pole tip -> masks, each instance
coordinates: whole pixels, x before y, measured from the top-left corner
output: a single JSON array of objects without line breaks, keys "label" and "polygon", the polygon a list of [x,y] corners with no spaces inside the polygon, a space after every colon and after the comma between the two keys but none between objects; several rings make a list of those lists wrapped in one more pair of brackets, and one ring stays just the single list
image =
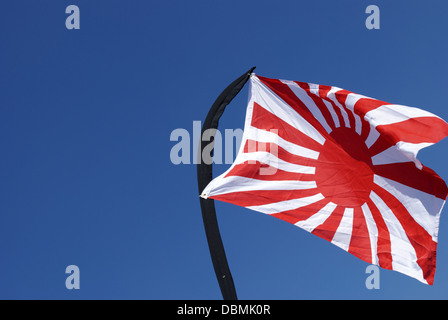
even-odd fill
[{"label": "pole tip", "polygon": [[248,72],[249,75],[253,73],[252,72],[256,69],[256,66],[253,66]]}]

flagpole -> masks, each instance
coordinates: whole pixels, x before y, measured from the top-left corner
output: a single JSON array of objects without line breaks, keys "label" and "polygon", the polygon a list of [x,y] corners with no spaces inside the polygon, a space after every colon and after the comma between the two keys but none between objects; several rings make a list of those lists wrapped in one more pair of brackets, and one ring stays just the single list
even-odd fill
[{"label": "flagpole", "polygon": [[[221,291],[224,300],[238,300],[233,280],[228,264],[221,236],[219,230],[214,203],[214,199],[206,199],[200,198],[200,202],[204,226],[210,253],[215,272]],[[198,188],[200,194],[213,178],[212,167],[212,163],[207,164],[202,161],[202,154],[203,150],[206,145],[202,143],[202,134],[209,129],[217,129],[219,121],[226,107],[240,91],[248,80],[255,67],[253,67],[231,83],[217,98],[209,111],[202,127],[200,141],[199,141],[197,173],[198,181]]]}]

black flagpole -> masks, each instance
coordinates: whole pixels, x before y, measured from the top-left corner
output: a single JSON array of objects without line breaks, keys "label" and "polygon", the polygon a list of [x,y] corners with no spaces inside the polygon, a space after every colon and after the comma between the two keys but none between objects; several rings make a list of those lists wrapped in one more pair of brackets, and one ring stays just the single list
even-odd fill
[{"label": "black flagpole", "polygon": [[[205,231],[212,261],[216,275],[224,300],[238,300],[232,276],[228,264],[218,225],[214,203],[214,199],[206,199],[200,198],[200,202]],[[226,107],[240,91],[248,80],[255,67],[253,67],[230,84],[217,98],[207,115],[202,128],[199,144],[199,159],[197,167],[198,186],[200,194],[213,178],[212,169],[212,164],[207,164],[202,161],[202,153],[206,144],[202,145],[202,135],[206,129],[217,129],[219,121]]]}]

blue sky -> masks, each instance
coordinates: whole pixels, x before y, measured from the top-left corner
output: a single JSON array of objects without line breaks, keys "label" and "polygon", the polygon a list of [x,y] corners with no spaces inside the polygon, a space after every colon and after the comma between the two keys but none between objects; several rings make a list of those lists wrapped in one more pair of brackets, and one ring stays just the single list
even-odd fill
[{"label": "blue sky", "polygon": [[[253,65],[262,76],[332,85],[389,102],[419,107],[448,119],[445,97],[448,49],[446,18],[448,4],[443,1],[370,1],[350,0],[328,1],[204,1],[163,1],[11,0],[2,2],[0,16],[0,299],[221,299],[220,293],[209,255],[200,210],[194,165],[175,165],[170,162],[171,133],[176,127],[192,131],[194,119],[203,121],[213,101],[228,84]],[[225,203],[216,203],[221,232],[238,294],[243,299],[448,299],[448,223],[443,210],[440,225],[437,268],[434,287],[428,286],[397,272],[380,270],[380,290],[366,290],[366,263],[319,238],[282,221]],[[448,140],[421,151],[420,160],[448,181]],[[221,128],[243,128],[247,86],[227,109],[220,124]],[[372,3],[381,9],[381,30],[367,30],[365,9]],[[80,6],[81,30],[67,30],[65,8],[71,4]],[[65,268],[73,264],[80,267],[81,290],[67,290]],[[215,174],[223,172],[228,166],[216,165]]]}]

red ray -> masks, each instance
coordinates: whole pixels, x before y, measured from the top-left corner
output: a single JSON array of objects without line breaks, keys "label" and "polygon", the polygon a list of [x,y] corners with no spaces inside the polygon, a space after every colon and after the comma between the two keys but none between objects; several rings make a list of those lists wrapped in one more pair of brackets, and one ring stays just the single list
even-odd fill
[{"label": "red ray", "polygon": [[380,134],[376,141],[373,144],[369,149],[369,153],[371,157],[372,157],[384,151],[394,145],[396,144],[393,142],[384,135]]},{"label": "red ray", "polygon": [[389,105],[390,103],[370,98],[360,98],[356,103],[354,107],[354,111],[358,113],[364,117],[366,113],[379,107],[383,105]]},{"label": "red ray", "polygon": [[328,133],[326,131],[319,121],[315,118],[311,112],[306,106],[294,93],[288,86],[277,79],[271,79],[258,76],[258,78],[276,94],[285,102],[290,106],[315,128],[324,136]]},{"label": "red ray", "polygon": [[268,111],[255,102],[254,103],[253,112],[251,125],[256,128],[268,131],[273,130],[277,130],[277,135],[285,140],[298,145],[312,150],[317,151],[321,149],[321,145],[316,141],[311,138],[273,114]]},{"label": "red ray", "polygon": [[244,207],[264,205],[277,202],[301,198],[315,195],[319,193],[318,189],[304,189],[302,190],[257,190],[251,191],[235,192],[219,195],[208,197],[213,199],[230,203]]},{"label": "red ray", "polygon": [[[356,110],[353,106],[353,111],[352,111],[346,107],[347,111],[358,115],[361,121],[362,126],[361,131],[361,136],[363,140],[366,140],[369,134],[370,130],[370,123],[364,119],[364,115],[360,113],[360,112],[357,108]],[[342,105],[346,106],[346,100],[349,94],[350,94],[354,93],[346,90],[341,90],[335,93],[336,98]]]},{"label": "red ray", "polygon": [[331,104],[335,112],[336,113],[341,127],[344,127],[345,125],[345,121],[343,117],[340,109],[334,103],[334,102],[327,97],[328,92],[330,91],[332,87],[331,86],[319,85],[319,95],[321,99],[325,100]]},{"label": "red ray", "polygon": [[248,139],[245,144],[243,151],[245,153],[255,152],[259,151],[263,151],[268,152],[274,155],[280,159],[288,162],[294,164],[302,165],[307,166],[316,166],[317,162],[316,160],[292,154],[276,144],[272,143],[259,142],[254,140]]},{"label": "red ray", "polygon": [[[233,176],[239,176],[253,179],[269,181],[293,180],[308,181],[315,181],[315,175],[313,174],[298,173],[294,172],[284,171],[274,167],[272,167],[267,164],[258,161],[254,161],[250,163],[247,161],[243,162],[243,163],[235,165],[226,175],[226,177]],[[263,171],[259,171],[262,169],[263,167]]]},{"label": "red ray", "polygon": [[358,114],[360,117],[362,125],[361,137],[365,142],[368,137],[370,133],[371,128],[370,127],[370,123],[365,120],[364,117]]},{"label": "red ray", "polygon": [[378,263],[380,267],[387,269],[392,270],[392,262],[391,247],[389,231],[387,227],[379,210],[370,198],[367,204],[371,212],[378,230],[377,245],[377,249]]},{"label": "red ray", "polygon": [[306,220],[307,219],[318,212],[327,205],[330,201],[327,199],[324,199],[300,208],[279,213],[273,214],[272,216],[288,222],[294,224],[300,221]]},{"label": "red ray", "polygon": [[342,89],[344,90],[340,90],[335,93],[336,100],[341,104],[348,115],[349,119],[350,126],[354,131],[355,127],[355,119],[353,114],[352,111],[347,108],[345,103],[346,101],[347,95],[352,92]]},{"label": "red ray", "polygon": [[342,219],[345,209],[345,207],[339,206],[338,206],[326,220],[325,222],[315,228],[312,232],[314,234],[326,240],[331,242],[338,227]]},{"label": "red ray", "polygon": [[438,176],[434,171],[427,167],[423,166],[422,170],[418,169],[413,162],[406,162],[402,163],[396,163],[372,166],[374,173],[385,178],[387,178],[407,186],[435,196],[441,199],[446,200],[448,192],[447,186],[443,179]]},{"label": "red ray", "polygon": [[434,117],[420,117],[416,118],[411,118],[407,120],[387,125],[380,125],[375,128],[382,134],[386,134],[394,143],[401,141],[412,143],[425,143],[423,142],[435,143],[446,137],[448,134],[448,126],[446,122],[441,119]]},{"label": "red ray", "polygon": [[417,223],[404,206],[398,199],[386,190],[376,185],[373,190],[387,205],[392,211],[400,223],[416,253],[417,257],[417,262],[423,272],[423,276],[430,286],[433,282],[436,264],[436,253],[437,243],[433,241],[431,236],[421,225]]},{"label": "red ray", "polygon": [[333,131],[336,127],[335,124],[330,112],[327,107],[323,102],[321,98],[320,98],[316,95],[310,92],[310,88],[308,83],[298,82],[294,82],[299,85],[301,88],[305,90],[308,95],[314,102],[322,114],[327,123]]},{"label": "red ray", "polygon": [[369,233],[364,215],[361,207],[354,208],[353,223],[352,234],[349,247],[348,252],[369,263],[372,263],[372,256],[370,238]]}]

